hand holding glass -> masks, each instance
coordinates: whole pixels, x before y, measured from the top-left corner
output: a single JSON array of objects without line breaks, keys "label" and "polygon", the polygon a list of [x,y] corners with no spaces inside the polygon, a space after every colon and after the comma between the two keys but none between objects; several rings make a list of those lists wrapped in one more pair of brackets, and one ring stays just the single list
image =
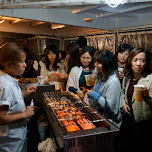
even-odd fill
[{"label": "hand holding glass", "polygon": [[134,85],[134,89],[135,101],[138,102],[142,102],[143,95],[142,94],[142,87],[143,89],[144,85]]}]

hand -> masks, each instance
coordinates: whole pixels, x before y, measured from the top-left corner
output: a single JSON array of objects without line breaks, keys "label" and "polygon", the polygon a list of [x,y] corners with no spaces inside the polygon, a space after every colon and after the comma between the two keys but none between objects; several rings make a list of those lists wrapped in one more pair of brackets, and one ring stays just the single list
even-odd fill
[{"label": "hand", "polygon": [[59,73],[58,77],[59,75],[59,79],[67,79],[68,78],[68,74],[64,73]]},{"label": "hand", "polygon": [[124,73],[120,71],[119,71],[117,75],[118,79],[123,79],[124,75]]},{"label": "hand", "polygon": [[144,97],[145,97],[149,96],[149,92],[147,88],[148,87],[143,87],[141,91],[141,92],[143,96]]},{"label": "hand", "polygon": [[32,85],[28,87],[24,92],[23,96],[25,97],[32,93],[32,92],[36,92],[37,88],[36,86]]},{"label": "hand", "polygon": [[90,93],[93,91],[91,90],[87,90],[87,94],[90,95]]},{"label": "hand", "polygon": [[60,70],[63,70],[62,65],[60,62],[56,64],[58,65],[56,66],[58,66]]},{"label": "hand", "polygon": [[78,92],[76,92],[78,96],[82,99],[84,98],[84,94],[83,91],[79,90],[76,91]]},{"label": "hand", "polygon": [[26,110],[23,112],[25,120],[26,119],[32,117],[35,113],[36,110],[38,110],[38,107],[34,106],[27,106]]},{"label": "hand", "polygon": [[130,115],[132,114],[129,112],[131,110],[129,106],[126,104],[123,106],[123,110],[126,115],[126,113]]},{"label": "hand", "polygon": [[52,81],[58,81],[59,78],[58,75],[55,75],[52,74],[48,75],[49,80]]}]

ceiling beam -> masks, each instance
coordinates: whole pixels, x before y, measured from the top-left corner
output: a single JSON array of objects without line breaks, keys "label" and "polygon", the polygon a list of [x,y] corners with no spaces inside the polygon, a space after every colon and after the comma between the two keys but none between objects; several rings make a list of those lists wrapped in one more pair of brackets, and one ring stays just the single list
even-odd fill
[{"label": "ceiling beam", "polygon": [[[1,3],[0,8],[33,8],[50,7],[58,7],[71,6],[75,6],[92,5],[96,5],[103,4],[101,5],[107,4],[105,0],[59,0],[43,1],[37,1],[33,2],[26,0],[23,1],[23,0],[16,1],[12,0],[8,1],[9,0],[0,0]],[[130,3],[145,2],[151,2],[148,0],[126,0],[126,3]]]},{"label": "ceiling beam", "polygon": [[27,2],[23,1],[25,2],[6,2],[4,1],[0,6],[0,8],[33,8],[31,7],[38,8],[42,8],[43,6],[48,7],[57,7],[72,6],[76,6],[80,5],[78,6],[87,5],[100,4],[104,4],[104,0],[92,0],[94,1],[86,0],[53,0],[51,1],[45,1],[31,2],[25,1]]}]

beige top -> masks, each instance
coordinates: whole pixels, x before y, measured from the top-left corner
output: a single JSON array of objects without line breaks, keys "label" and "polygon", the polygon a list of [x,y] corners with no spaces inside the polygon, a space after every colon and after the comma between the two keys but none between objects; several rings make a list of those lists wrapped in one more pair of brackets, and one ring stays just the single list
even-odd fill
[{"label": "beige top", "polygon": [[48,75],[49,75],[55,72],[58,73],[65,73],[65,71],[64,70],[60,70],[58,67],[56,71],[51,71],[47,70],[45,63],[44,64],[41,60],[39,63],[41,68],[40,72],[40,76],[44,76],[44,82],[45,84],[49,83],[49,80]]},{"label": "beige top", "polygon": [[[144,85],[149,91],[149,96],[145,98],[144,98],[142,102],[136,102],[135,99],[134,94],[133,92],[132,101],[132,106],[135,119],[136,122],[140,122],[140,121],[152,119],[152,74],[148,75],[147,77],[143,78],[143,77],[139,80],[137,84],[140,85]],[[123,78],[122,89],[122,107],[125,103],[128,104],[127,95],[127,91],[130,83],[130,79],[128,79],[125,77]]]}]

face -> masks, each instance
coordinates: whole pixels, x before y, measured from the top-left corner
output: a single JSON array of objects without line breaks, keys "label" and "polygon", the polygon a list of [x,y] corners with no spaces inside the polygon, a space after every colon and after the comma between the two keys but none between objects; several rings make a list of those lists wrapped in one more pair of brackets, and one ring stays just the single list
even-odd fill
[{"label": "face", "polygon": [[97,61],[95,61],[94,65],[95,65],[97,72],[101,74],[103,73],[102,66],[102,64]]},{"label": "face", "polygon": [[56,54],[54,53],[50,50],[48,54],[47,55],[50,62],[54,62],[56,58]]},{"label": "face", "polygon": [[141,74],[141,76],[143,71],[144,71],[146,64],[146,54],[142,52],[138,54],[132,59],[132,69],[134,74]]},{"label": "face", "polygon": [[25,54],[23,54],[21,60],[22,61],[20,61],[15,64],[11,65],[9,70],[9,74],[14,77],[19,76],[21,76],[25,71],[25,69],[27,66],[25,62],[26,58]]},{"label": "face", "polygon": [[118,61],[119,62],[124,64],[124,62],[125,64],[129,54],[129,51],[127,50],[123,52],[119,52],[117,57]]},{"label": "face", "polygon": [[91,55],[87,52],[85,53],[84,54],[80,56],[80,61],[84,67],[88,67],[92,60],[92,59]]},{"label": "face", "polygon": [[61,60],[62,56],[62,55],[60,51],[59,53],[59,57]]}]

